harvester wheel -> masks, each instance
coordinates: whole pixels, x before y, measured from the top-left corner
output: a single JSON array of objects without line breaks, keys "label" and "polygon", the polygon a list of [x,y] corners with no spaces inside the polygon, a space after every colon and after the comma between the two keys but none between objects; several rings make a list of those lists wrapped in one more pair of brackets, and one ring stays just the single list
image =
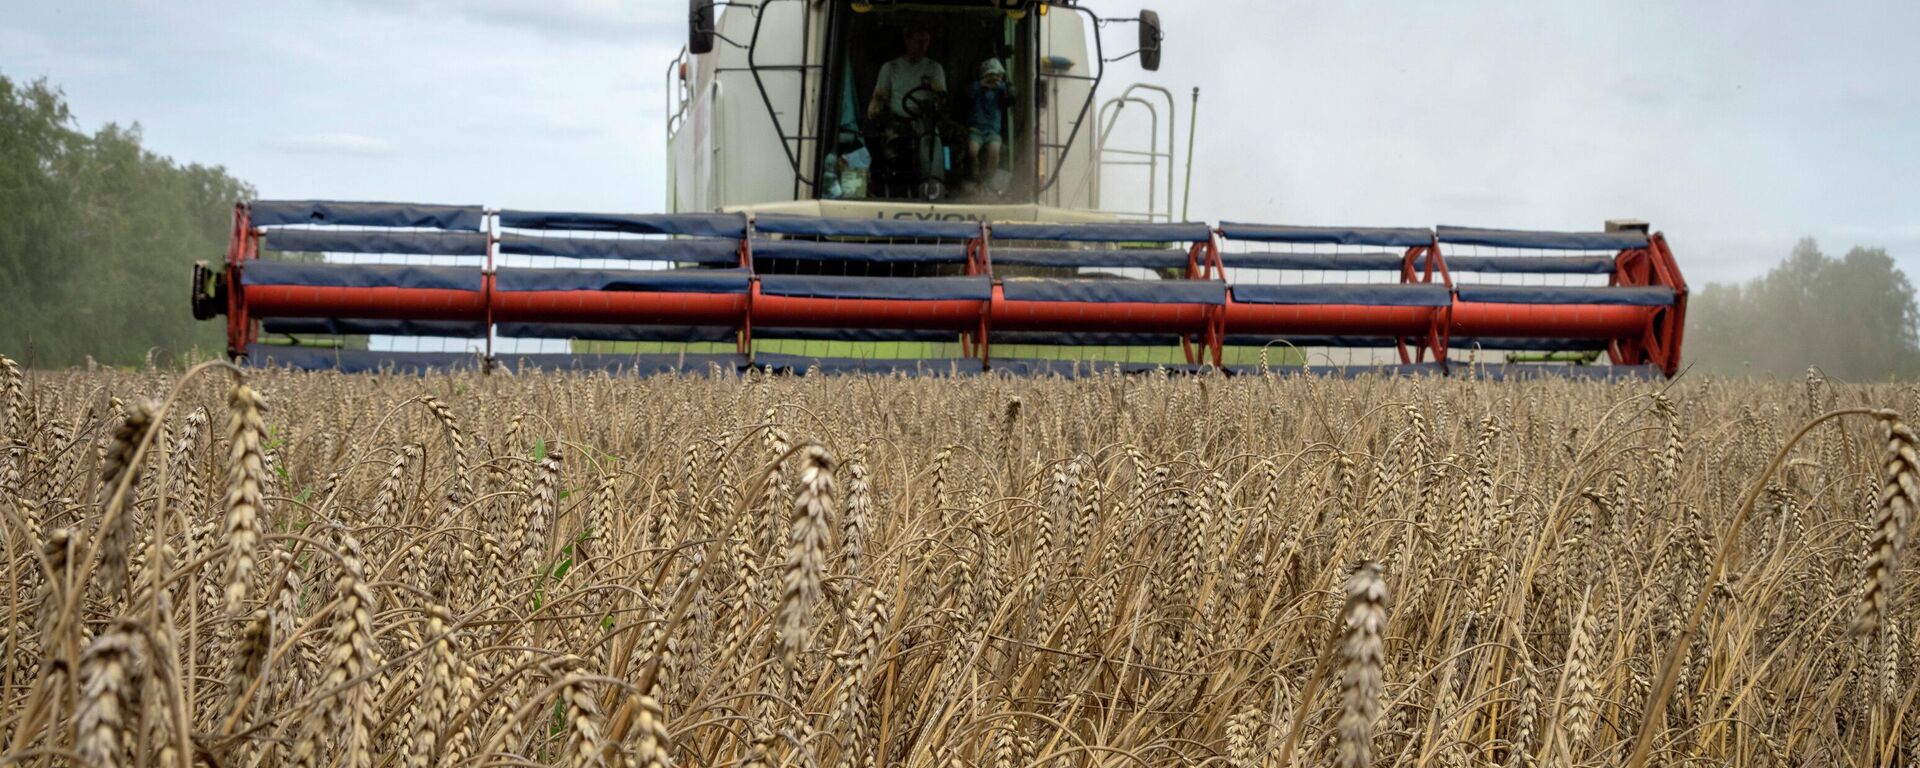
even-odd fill
[{"label": "harvester wheel", "polygon": [[193,269],[192,310],[194,319],[204,321],[226,313],[226,294],[225,275],[212,269],[206,261],[196,261]]}]

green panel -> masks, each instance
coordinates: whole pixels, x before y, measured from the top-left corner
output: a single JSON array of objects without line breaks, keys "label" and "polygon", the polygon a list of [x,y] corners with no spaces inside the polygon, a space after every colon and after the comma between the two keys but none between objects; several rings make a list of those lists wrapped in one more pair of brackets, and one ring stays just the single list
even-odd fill
[{"label": "green panel", "polygon": [[[966,356],[959,342],[863,342],[761,339],[752,344],[756,353],[828,358],[867,359],[956,359]],[[992,347],[993,358],[1002,359],[1029,359],[1132,363],[1175,366],[1187,364],[1184,350],[1174,346],[1076,346],[1013,344],[1000,344]],[[647,354],[728,354],[735,351],[734,345],[726,343],[633,342],[576,341],[572,343],[572,353],[622,355]],[[1259,365],[1261,348],[1232,346],[1223,348],[1223,362],[1231,367]],[[1304,360],[1303,352],[1289,347],[1275,346],[1267,348],[1268,365],[1275,367],[1301,365]]]}]

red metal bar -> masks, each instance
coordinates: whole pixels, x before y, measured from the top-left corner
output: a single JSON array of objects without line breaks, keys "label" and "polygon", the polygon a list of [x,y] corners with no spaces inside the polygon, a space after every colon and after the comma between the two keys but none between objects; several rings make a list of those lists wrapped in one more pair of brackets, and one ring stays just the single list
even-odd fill
[{"label": "red metal bar", "polygon": [[[981,302],[974,327],[964,337],[963,352],[969,356],[978,357],[983,366],[990,365],[990,337],[991,329],[990,302]],[[968,260],[965,275],[986,275],[991,282],[992,271],[989,249],[990,235],[988,225],[983,221],[979,226],[976,236],[969,241],[967,246]]]},{"label": "red metal bar", "polygon": [[[757,277],[744,295],[601,291],[500,292],[494,284],[492,247],[480,290],[242,285],[247,260],[257,258],[259,241],[245,204],[237,205],[227,255],[229,352],[242,354],[256,333],[253,317],[298,317],[674,325],[721,325],[739,328],[741,350],[750,352],[754,324],[778,327],[940,329],[969,335],[968,352],[988,363],[992,330],[1177,334],[1193,363],[1206,353],[1217,366],[1223,362],[1225,337],[1231,333],[1288,336],[1383,336],[1397,338],[1403,357],[1409,357],[1417,339],[1419,360],[1429,352],[1444,365],[1450,337],[1605,339],[1610,359],[1619,364],[1652,364],[1671,376],[1678,371],[1688,289],[1663,235],[1653,234],[1647,247],[1621,251],[1610,282],[1617,285],[1660,285],[1676,291],[1672,307],[1453,302],[1443,307],[1242,304],[1229,298],[1226,305],[1011,301],[996,284],[989,300],[923,301],[772,296],[762,293]],[[1402,282],[1452,282],[1437,243],[1408,249],[1401,270]],[[1224,279],[1217,242],[1195,243],[1188,251],[1187,276],[1196,279]],[[983,237],[968,244],[966,273],[992,275],[990,241]],[[750,236],[740,244],[740,263],[752,269]]]},{"label": "red metal bar", "polygon": [[[1437,363],[1445,370],[1450,366],[1449,354],[1450,336],[1449,329],[1452,321],[1453,307],[1452,303],[1434,314],[1425,341],[1423,352],[1431,350]],[[1426,247],[1425,271],[1423,282],[1431,283],[1436,269],[1443,283],[1451,292],[1453,283],[1436,235]]]},{"label": "red metal bar", "polygon": [[1637,306],[1482,303],[1455,300],[1449,330],[1451,336],[1486,337],[1616,339],[1638,336],[1658,308]]},{"label": "red metal bar", "polygon": [[[1423,247],[1408,247],[1404,253],[1399,272],[1399,283],[1406,284],[1415,282],[1413,267],[1414,260],[1423,252]],[[1395,336],[1395,350],[1402,365],[1416,362],[1416,358],[1423,363],[1425,350],[1423,347],[1417,354],[1410,353],[1406,337]],[[1430,264],[1426,266],[1430,269]]]},{"label": "red metal bar", "polygon": [[250,216],[246,202],[237,202],[235,207],[226,264],[228,353],[230,357],[245,354],[249,313],[240,278],[241,262],[244,257],[250,230]]},{"label": "red metal bar", "polygon": [[[482,291],[380,287],[323,287],[280,285],[256,285],[246,287],[245,301],[250,315],[265,317],[314,317],[427,320],[484,320],[487,308],[486,293]],[[502,320],[519,319],[500,314]]]},{"label": "red metal bar", "polygon": [[483,215],[483,229],[487,235],[486,255],[483,270],[483,291],[486,295],[484,299],[485,357],[486,366],[484,370],[490,373],[494,358],[493,344],[495,323],[492,297],[495,287],[494,279],[497,269],[495,256],[500,238],[496,217],[489,213]]},{"label": "red metal bar", "polygon": [[1058,302],[1019,301],[1004,300],[1001,287],[996,286],[990,310],[992,326],[997,330],[1035,331],[1202,334],[1206,331],[1209,319],[1207,305],[1181,304]]},{"label": "red metal bar", "polygon": [[[749,313],[749,295],[598,291],[474,291],[412,288],[257,285],[246,288],[246,311],[254,316],[438,320],[485,320],[490,309],[495,322],[564,322],[679,325],[739,325],[746,321],[781,327],[912,328],[977,331],[984,312],[994,328],[1012,330],[1151,332],[1199,335],[1208,348],[1222,334],[1214,327],[1212,307],[1190,304],[1007,301],[997,286],[993,301],[955,300],[922,301],[755,296]],[[1596,305],[1507,304],[1455,301],[1446,331],[1453,336],[1636,339],[1663,307]],[[1418,338],[1429,334],[1435,315],[1446,308],[1355,305],[1273,305],[1230,302],[1220,313],[1226,333],[1289,335],[1373,335]]]},{"label": "red metal bar", "polygon": [[1662,342],[1663,357],[1653,362],[1661,367],[1664,374],[1671,377],[1679,371],[1689,293],[1689,288],[1662,233],[1653,233],[1649,242],[1655,279],[1674,290],[1674,304],[1663,311],[1657,329]]},{"label": "red metal bar", "polygon": [[606,291],[502,291],[493,293],[494,315],[501,322],[529,322],[741,326],[748,316],[748,295]]},{"label": "red metal bar", "polygon": [[1294,305],[1248,304],[1229,301],[1224,313],[1227,332],[1231,334],[1297,335],[1310,336],[1335,335],[1411,337],[1424,336],[1431,324],[1436,307],[1418,307],[1357,305]]},{"label": "red metal bar", "polygon": [[757,324],[772,327],[924,329],[969,330],[976,327],[986,302],[974,300],[942,300],[920,301],[863,299],[841,299],[777,296],[760,293],[756,284],[752,302],[753,321]]},{"label": "red metal bar", "polygon": [[753,258],[751,245],[757,222],[756,216],[749,214],[739,248],[740,267],[749,273],[750,290],[746,300],[746,305],[741,311],[736,333],[736,353],[744,357],[751,358],[753,350],[752,345],[753,323],[752,298],[758,287],[758,278],[754,274]]}]

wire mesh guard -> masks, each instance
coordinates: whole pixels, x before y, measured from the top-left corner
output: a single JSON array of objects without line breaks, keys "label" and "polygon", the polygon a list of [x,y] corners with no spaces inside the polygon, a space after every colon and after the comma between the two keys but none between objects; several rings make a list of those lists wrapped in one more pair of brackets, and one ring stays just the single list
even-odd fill
[{"label": "wire mesh guard", "polygon": [[797,371],[871,370],[953,374],[989,370],[1070,374],[1100,370],[1199,369],[1445,370],[1460,364],[1559,362],[1607,375],[1677,371],[1687,289],[1663,237],[1640,232],[1564,233],[1458,228],[1334,228],[1240,224],[998,224],[726,214],[591,214],[403,204],[265,201],[238,205],[227,265],[214,281],[227,314],[230,352],[252,364],[366,370],[589,368],[646,372],[737,370],[748,366]]}]

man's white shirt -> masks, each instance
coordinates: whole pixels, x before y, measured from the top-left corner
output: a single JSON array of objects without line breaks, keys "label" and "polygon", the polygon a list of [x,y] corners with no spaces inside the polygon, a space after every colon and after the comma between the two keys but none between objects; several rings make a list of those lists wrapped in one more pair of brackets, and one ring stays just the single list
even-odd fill
[{"label": "man's white shirt", "polygon": [[884,89],[888,94],[893,114],[900,117],[908,117],[904,107],[904,99],[909,93],[922,86],[923,78],[929,81],[933,90],[943,92],[947,89],[943,66],[929,57],[924,57],[917,63],[908,62],[905,57],[898,57],[882,65],[877,81],[877,87]]}]

